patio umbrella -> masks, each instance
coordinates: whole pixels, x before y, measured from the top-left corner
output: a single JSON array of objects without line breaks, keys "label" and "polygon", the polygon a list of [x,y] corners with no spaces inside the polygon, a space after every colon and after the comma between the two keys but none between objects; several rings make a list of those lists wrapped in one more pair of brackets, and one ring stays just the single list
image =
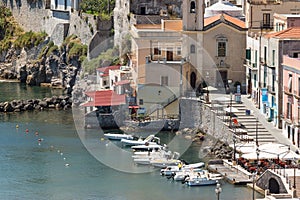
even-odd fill
[{"label": "patio umbrella", "polygon": [[279,155],[279,158],[283,160],[295,160],[300,159],[300,155],[295,153],[296,152],[294,152],[290,150],[286,152]]},{"label": "patio umbrella", "polygon": [[255,160],[257,159],[257,156],[259,159],[274,159],[278,158],[278,155],[272,153],[264,152],[260,151],[258,156],[257,155],[257,153],[255,152],[247,153],[242,155],[241,157],[246,158],[244,159]]}]

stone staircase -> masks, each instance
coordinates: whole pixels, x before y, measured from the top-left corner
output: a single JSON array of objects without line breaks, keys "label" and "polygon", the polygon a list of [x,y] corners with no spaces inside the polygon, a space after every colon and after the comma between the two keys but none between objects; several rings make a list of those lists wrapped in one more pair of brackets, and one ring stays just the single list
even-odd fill
[{"label": "stone staircase", "polygon": [[242,126],[247,132],[247,135],[254,139],[255,142],[256,140],[256,130],[257,132],[257,139],[259,143],[263,143],[276,142],[276,140],[274,136],[258,121],[254,115],[250,113],[250,115],[246,115],[246,111],[247,109],[245,105],[241,103],[232,102],[232,107],[237,109],[239,111],[233,112],[235,114],[238,121]]}]

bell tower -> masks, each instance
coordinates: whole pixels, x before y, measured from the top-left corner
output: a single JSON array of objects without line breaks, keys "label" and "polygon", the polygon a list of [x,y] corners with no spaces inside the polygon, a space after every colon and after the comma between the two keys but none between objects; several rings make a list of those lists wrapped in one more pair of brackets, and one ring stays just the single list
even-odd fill
[{"label": "bell tower", "polygon": [[183,16],[183,30],[186,31],[199,31],[203,30],[204,18],[204,1],[202,0],[183,0],[182,8]]}]

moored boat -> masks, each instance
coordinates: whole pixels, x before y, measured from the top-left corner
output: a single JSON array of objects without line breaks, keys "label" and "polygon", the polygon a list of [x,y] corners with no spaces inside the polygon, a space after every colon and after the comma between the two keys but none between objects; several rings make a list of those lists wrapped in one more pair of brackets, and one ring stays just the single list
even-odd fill
[{"label": "moored boat", "polygon": [[184,181],[188,186],[199,186],[214,185],[218,183],[218,180],[222,179],[222,176],[218,174],[214,174],[210,173],[206,170],[205,170],[195,173],[189,175]]},{"label": "moored boat", "polygon": [[131,135],[123,134],[109,133],[104,134],[105,137],[111,140],[120,140],[124,139],[128,140],[132,140],[135,138]]}]

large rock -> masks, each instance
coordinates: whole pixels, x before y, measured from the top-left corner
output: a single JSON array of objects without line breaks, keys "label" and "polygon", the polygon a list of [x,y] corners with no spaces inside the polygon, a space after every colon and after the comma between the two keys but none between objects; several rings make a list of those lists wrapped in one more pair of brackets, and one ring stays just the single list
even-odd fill
[{"label": "large rock", "polygon": [[13,112],[14,110],[14,109],[10,102],[5,102],[4,105],[4,112]]}]

